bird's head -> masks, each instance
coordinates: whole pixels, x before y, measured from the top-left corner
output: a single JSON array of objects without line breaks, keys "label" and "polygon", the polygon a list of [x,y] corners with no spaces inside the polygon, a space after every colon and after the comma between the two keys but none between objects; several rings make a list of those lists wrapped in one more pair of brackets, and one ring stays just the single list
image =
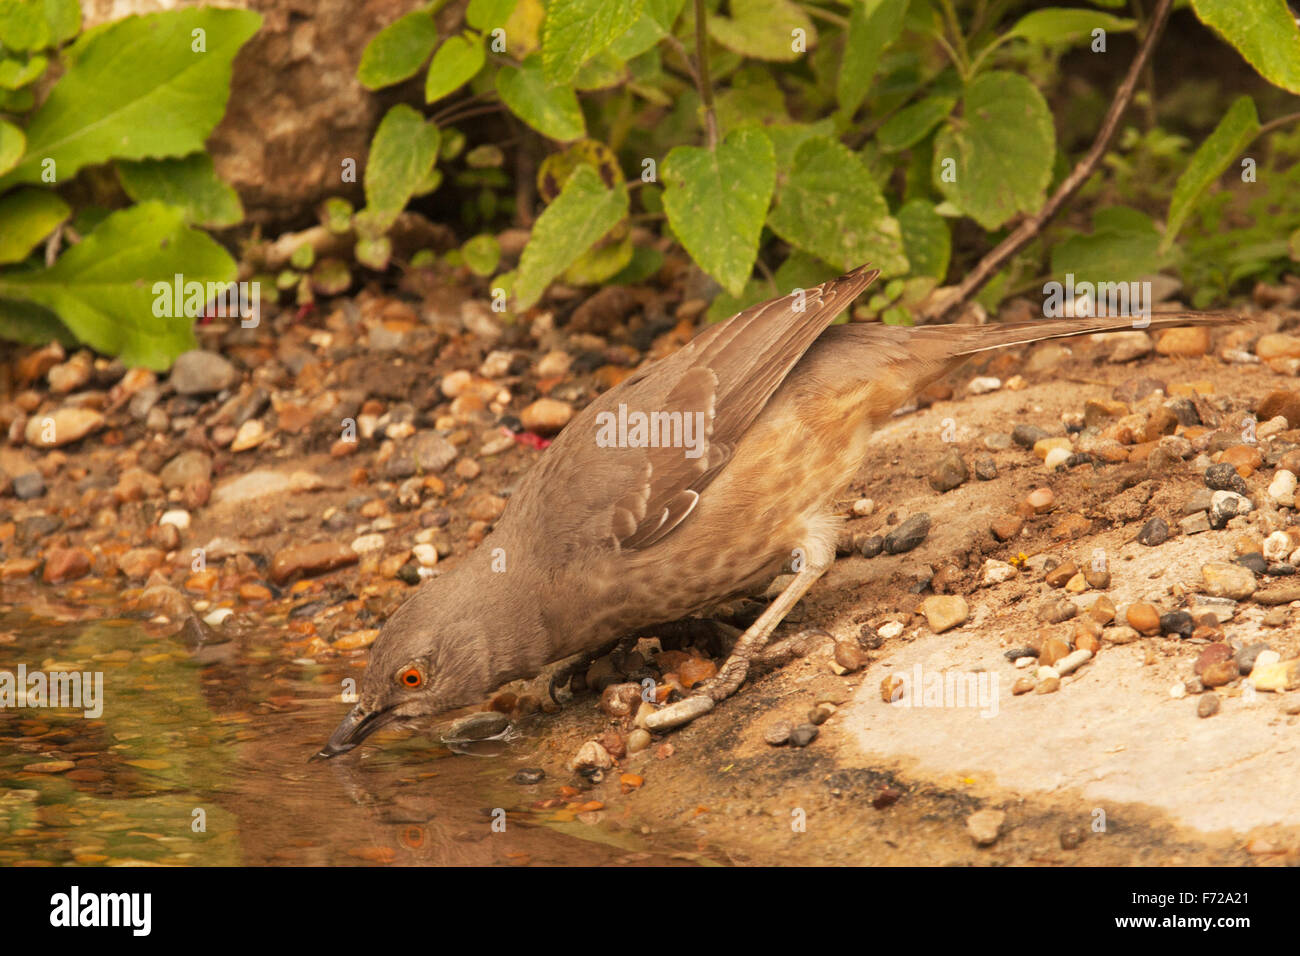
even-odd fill
[{"label": "bird's head", "polygon": [[315,758],[328,758],[350,751],[378,729],[394,722],[432,716],[475,702],[494,687],[487,665],[484,623],[466,615],[465,606],[455,600],[455,589],[444,587],[440,578],[426,583],[388,619],[371,648],[367,669],[363,675],[356,703]]}]

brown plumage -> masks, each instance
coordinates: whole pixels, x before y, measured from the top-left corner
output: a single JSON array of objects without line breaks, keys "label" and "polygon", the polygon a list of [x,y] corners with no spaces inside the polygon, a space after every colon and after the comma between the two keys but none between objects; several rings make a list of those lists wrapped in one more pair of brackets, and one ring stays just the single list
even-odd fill
[{"label": "brown plumage", "polygon": [[[600,647],[629,632],[674,620],[765,586],[795,556],[802,571],[740,640],[718,676],[700,691],[711,702],[733,693],[773,629],[833,560],[837,523],[833,505],[864,461],[871,432],[910,397],[979,351],[1135,326],[1132,318],[1044,320],[1010,325],[901,327],[867,324],[827,327],[878,274],[864,267],[816,288],[756,305],[705,331],[675,354],[640,370],[575,416],[521,483],[492,534],[455,569],[425,584],[391,617],[373,646],[359,701],[318,756],[341,754],[389,720],[432,714],[472,703],[508,680],[536,675],[547,663]],[[666,447],[609,447],[611,421],[618,422],[621,405],[627,414],[655,413],[703,424],[702,433],[673,432],[680,444]],[[1152,316],[1150,328],[1222,322],[1223,316],[1182,313]],[[710,706],[697,700],[662,713],[662,727]]]}]

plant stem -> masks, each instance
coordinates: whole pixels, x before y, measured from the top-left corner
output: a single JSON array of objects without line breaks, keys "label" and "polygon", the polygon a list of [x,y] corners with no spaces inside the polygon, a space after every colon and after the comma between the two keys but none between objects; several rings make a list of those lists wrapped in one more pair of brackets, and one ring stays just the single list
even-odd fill
[{"label": "plant stem", "polygon": [[971,298],[1022,248],[1040,234],[1043,228],[1090,177],[1105,154],[1131,101],[1136,86],[1168,19],[1174,0],[1159,0],[1137,54],[1118,89],[1092,146],[1035,216],[1027,218],[995,248],[985,255],[957,286],[932,297],[921,312],[921,322],[935,322]]},{"label": "plant stem", "polygon": [[821,19],[827,22],[843,28],[847,28],[849,24],[848,18],[839,15],[815,6],[811,4],[798,4],[803,11],[812,17]]},{"label": "plant stem", "polygon": [[1295,112],[1275,119],[1261,126],[1254,139],[1258,139],[1282,127],[1300,119],[1300,112]]},{"label": "plant stem", "polygon": [[716,149],[718,139],[717,126],[707,53],[706,13],[704,0],[694,0],[696,51],[696,70],[698,87],[705,115],[706,143],[711,150]]}]

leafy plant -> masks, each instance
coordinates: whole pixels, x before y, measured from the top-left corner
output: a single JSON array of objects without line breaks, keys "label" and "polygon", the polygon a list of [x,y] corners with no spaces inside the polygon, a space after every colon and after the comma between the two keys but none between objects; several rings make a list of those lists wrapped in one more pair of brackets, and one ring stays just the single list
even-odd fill
[{"label": "leafy plant", "polygon": [[[0,265],[0,336],[29,343],[73,338],[129,363],[164,370],[179,353],[195,346],[190,309],[159,309],[153,286],[181,274],[186,282],[221,288],[235,279],[235,262],[221,246],[194,226],[229,226],[243,219],[237,195],[216,176],[203,144],[225,111],[233,57],[260,25],[260,15],[244,11],[195,8],[126,18],[82,33],[77,0],[46,0],[40,3],[0,3]],[[85,168],[114,162],[123,190],[139,204],[118,211],[85,210],[78,221],[59,190]],[[35,92],[54,61],[61,61],[62,74],[37,106]]]},{"label": "leafy plant", "polygon": [[[905,323],[953,267],[953,226],[983,232],[988,242],[1040,208],[1067,168],[1046,97],[1060,57],[1072,48],[1106,56],[1113,35],[1138,30],[1138,21],[1098,7],[1042,7],[1006,0],[843,0],[827,3],[751,0],[633,0],[474,0],[446,37],[433,24],[440,2],[397,20],[372,38],[357,75],[372,90],[423,75],[431,126],[445,136],[469,116],[506,116],[509,142],[520,152],[539,140],[517,135],[520,123],[551,144],[536,185],[543,209],[515,272],[500,255],[462,248],[450,256],[512,294],[516,309],[532,306],[555,279],[620,282],[628,265],[671,238],[723,289],[712,315],[871,260],[887,281],[861,311]],[[1130,165],[1156,147],[1184,164],[1163,224],[1137,208],[1098,213],[1088,234],[1052,225],[1045,240],[1029,244],[989,288],[1006,293],[1042,268],[1103,272],[1114,281],[1190,262],[1177,237],[1237,153],[1262,130],[1252,101],[1242,98],[1190,161],[1181,153],[1183,140],[1158,128],[1124,135],[1104,167],[1133,184],[1141,177]],[[1193,0],[1192,8],[1270,82],[1294,93],[1300,83],[1300,35],[1282,0]],[[449,168],[441,183],[530,196],[528,186],[503,176],[476,179]],[[439,153],[432,173],[424,165],[431,151],[403,141],[413,177],[428,186],[449,158]],[[532,210],[478,201],[474,229],[511,210],[529,223]],[[369,163],[393,163],[382,123]],[[659,237],[630,225],[659,226]]]}]

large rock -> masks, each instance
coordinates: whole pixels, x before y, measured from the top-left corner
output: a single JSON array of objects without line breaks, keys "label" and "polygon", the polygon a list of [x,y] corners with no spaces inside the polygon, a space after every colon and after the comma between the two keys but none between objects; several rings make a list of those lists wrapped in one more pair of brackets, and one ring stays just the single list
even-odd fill
[{"label": "large rock", "polygon": [[[377,96],[361,87],[354,74],[362,51],[375,34],[398,18],[427,4],[420,0],[284,0],[223,0],[220,6],[255,10],[265,17],[261,30],[244,45],[234,63],[231,94],[224,119],[208,139],[217,173],[240,193],[250,222],[289,224],[326,196],[342,194],[362,206],[361,175],[373,130],[392,97]],[[133,13],[146,13],[193,5],[179,0],[81,0],[86,28]],[[456,31],[467,2],[455,0],[435,16],[441,37]],[[412,104],[422,108],[423,70],[403,90]],[[342,161],[354,159],[359,170],[355,183],[342,183]]]}]

